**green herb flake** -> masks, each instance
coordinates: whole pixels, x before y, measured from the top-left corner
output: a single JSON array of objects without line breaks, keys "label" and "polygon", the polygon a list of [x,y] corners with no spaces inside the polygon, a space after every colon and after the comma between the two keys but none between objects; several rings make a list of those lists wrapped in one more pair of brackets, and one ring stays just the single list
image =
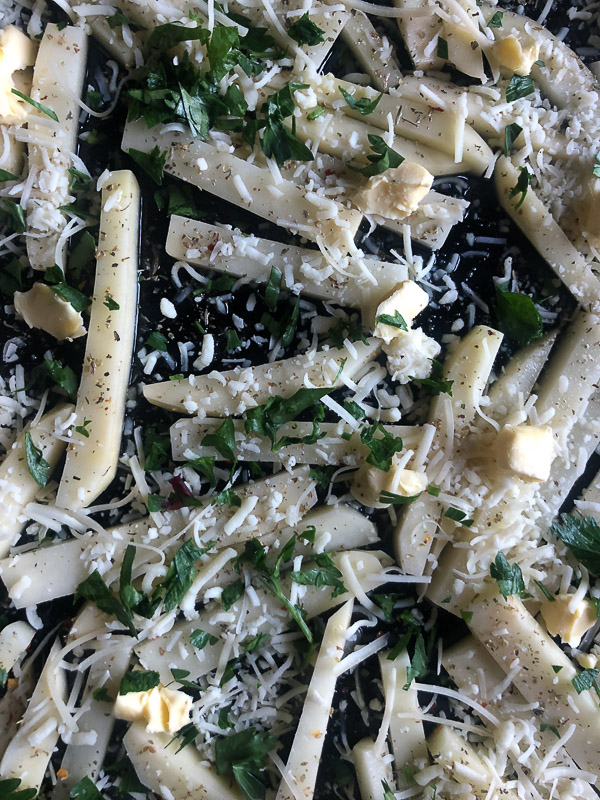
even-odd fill
[{"label": "green herb flake", "polygon": [[227,461],[236,461],[235,448],[235,430],[232,417],[228,417],[217,430],[211,433],[206,434],[202,440],[201,447],[212,447]]},{"label": "green herb flake", "polygon": [[223,591],[221,595],[221,603],[224,611],[229,610],[240,598],[244,592],[244,583],[239,579],[233,583],[228,585]]},{"label": "green herb flake", "polygon": [[585,669],[580,672],[571,679],[571,682],[577,693],[577,694],[581,694],[582,692],[593,688],[600,697],[600,687],[598,683],[598,677],[600,674],[600,669]]},{"label": "green herb flake", "polygon": [[77,783],[72,788],[69,793],[69,797],[78,800],[101,800],[102,795],[94,783],[89,777],[85,776]]},{"label": "green herb flake", "polygon": [[471,621],[472,621],[473,613],[472,611],[461,611],[461,616],[464,621],[467,625],[470,625]]},{"label": "green herb flake", "polygon": [[144,469],[147,473],[161,470],[166,466],[169,460],[171,450],[169,437],[159,433],[155,427],[150,427],[145,431],[143,443],[144,447]]},{"label": "green herb flake", "polygon": [[113,703],[115,702],[114,698],[109,695],[106,687],[101,687],[93,690],[92,696],[94,701],[101,702]]},{"label": "green herb flake", "polygon": [[11,227],[15,233],[21,234],[25,232],[26,226],[24,212],[22,207],[14,201],[6,198],[2,198],[0,208],[0,223],[7,227]]},{"label": "green herb flake", "polygon": [[445,380],[443,365],[437,359],[431,359],[432,365],[431,373],[429,378],[418,378],[410,376],[411,380],[426,391],[429,396],[437,396],[441,394],[447,394],[452,398],[452,392],[453,380]]},{"label": "green herb flake", "polygon": [[242,343],[236,330],[234,329],[228,329],[226,333],[226,352],[233,352],[241,347]]},{"label": "green herb flake", "polygon": [[0,169],[0,182],[15,181],[20,180],[20,177],[4,169]]},{"label": "green herb flake", "polygon": [[383,314],[376,317],[376,324],[381,324],[388,325],[401,330],[406,331],[408,330],[407,323],[400,313],[396,310],[393,315]]},{"label": "green herb flake", "polygon": [[487,24],[489,28],[502,28],[503,20],[503,12],[497,10]]},{"label": "green herb flake", "polygon": [[556,738],[561,739],[560,734],[556,726],[551,724],[543,723],[541,723],[540,728],[540,732],[544,732],[547,730],[551,731],[556,737]]},{"label": "green herb flake", "polygon": [[558,674],[563,668],[563,666],[557,665],[552,665],[552,669],[555,674]]},{"label": "green herb flake", "polygon": [[259,633],[249,641],[242,644],[242,646],[245,652],[251,654],[260,651],[270,640],[270,635],[265,633]]},{"label": "green herb flake", "polygon": [[120,310],[120,305],[113,299],[111,295],[107,293],[105,297],[104,305],[110,310]]},{"label": "green herb flake", "polygon": [[158,686],[160,682],[160,677],[158,671],[148,670],[132,670],[125,673],[121,682],[119,690],[119,695],[125,695],[129,693],[142,692],[148,691]]},{"label": "green herb flake", "polygon": [[449,507],[444,514],[444,518],[445,517],[461,524],[467,527],[471,527],[474,523],[474,520],[465,518],[467,517],[466,513],[454,507]]},{"label": "green herb flake", "polygon": [[200,650],[204,649],[208,645],[214,645],[219,641],[218,637],[213,635],[208,632],[198,629],[192,631],[189,638],[191,645]]},{"label": "green herb flake", "polygon": [[506,88],[506,98],[507,102],[511,102],[527,96],[535,92],[535,85],[533,80],[530,75],[525,76],[521,76],[514,74]]},{"label": "green herb flake", "polygon": [[379,497],[379,502],[392,505],[409,505],[416,501],[421,495],[421,493],[413,496],[407,496],[401,495],[387,491],[382,491]]},{"label": "green herb flake", "polygon": [[496,283],[495,291],[496,297],[496,304],[494,310],[497,325],[511,340],[521,347],[542,336],[543,332],[543,325],[542,318],[531,297],[527,295],[515,292],[507,292],[500,283]]},{"label": "green herb flake", "polygon": [[353,170],[367,177],[371,177],[382,173],[391,168],[396,168],[404,161],[403,157],[387,145],[383,138],[374,134],[368,134],[368,140],[371,146],[373,153],[367,155],[367,160],[371,163],[367,166],[359,168],[347,165]]},{"label": "green herb flake", "polygon": [[68,366],[64,366],[60,360],[54,360],[44,359],[44,369],[48,376],[56,385],[62,389],[69,398],[73,399],[77,396],[78,382],[77,377],[74,371]]},{"label": "green herb flake", "polygon": [[511,123],[505,126],[504,145],[504,154],[508,157],[514,143],[523,130],[519,124],[515,123]]},{"label": "green herb flake", "polygon": [[287,31],[288,35],[300,45],[307,45],[311,47],[324,42],[324,36],[325,32],[316,25],[310,18],[307,12],[292,24]]},{"label": "green herb flake", "polygon": [[371,100],[365,97],[357,100],[340,86],[337,86],[347,104],[352,110],[356,110],[363,116],[373,113],[383,96],[383,92],[377,97]]},{"label": "green herb flake", "polygon": [[137,636],[137,632],[135,627],[131,610],[125,607],[109,589],[97,570],[95,570],[90,576],[80,583],[76,591],[74,599],[76,601],[80,598],[84,598],[93,603],[99,610],[116,618],[123,626],[127,628],[132,636]]},{"label": "green herb flake", "polygon": [[516,595],[521,597],[526,596],[525,586],[521,569],[517,564],[510,565],[502,552],[498,552],[495,559],[490,568],[490,575],[497,581],[499,590],[505,599],[511,596]]},{"label": "green herb flake", "polygon": [[313,558],[314,565],[299,571],[291,571],[290,576],[291,580],[301,585],[305,585],[314,586],[318,588],[322,586],[329,586],[333,587],[332,596],[336,597],[347,592],[347,590],[342,580],[343,574],[335,565],[331,557],[328,553],[315,554]]},{"label": "green herb flake", "polygon": [[555,602],[556,599],[554,595],[546,588],[542,582],[538,580],[534,580],[534,582],[545,598],[550,602]]},{"label": "green herb flake", "polygon": [[381,780],[383,792],[383,800],[395,800],[395,795],[388,783],[384,780]]},{"label": "green herb flake", "polygon": [[92,421],[84,417],[83,424],[75,426],[75,431],[86,438],[89,438],[90,434],[88,427]]},{"label": "green herb flake", "polygon": [[437,57],[444,60],[448,60],[449,56],[448,44],[446,39],[445,39],[438,35],[437,43],[436,52]]},{"label": "green herb flake", "polygon": [[43,457],[42,451],[34,445],[30,432],[26,431],[24,436],[25,442],[25,450],[27,465],[31,476],[38,485],[42,487],[46,486],[49,478],[51,469],[49,464]]},{"label": "green herb flake", "polygon": [[526,167],[519,167],[519,176],[515,185],[510,191],[508,197],[511,199],[516,198],[519,194],[520,196],[514,208],[518,210],[523,203],[527,194],[530,183],[530,173]]},{"label": "green herb flake", "polygon": [[232,775],[248,800],[257,800],[264,798],[266,792],[262,777],[264,769],[264,763],[268,753],[276,747],[277,739],[268,732],[252,727],[216,740],[215,749],[215,762],[218,775]]},{"label": "green herb flake", "polygon": [[580,563],[591,573],[595,575],[600,575],[600,527],[594,518],[576,514],[562,514],[557,522],[551,526],[550,533],[556,537],[566,545]]},{"label": "green herb flake", "polygon": [[218,720],[218,725],[221,730],[226,730],[234,727],[234,725],[229,718],[232,709],[231,705],[223,708],[219,711]]},{"label": "green herb flake", "polygon": [[307,118],[311,121],[313,121],[325,113],[325,108],[323,107],[318,106],[307,114]]},{"label": "green herb flake", "polygon": [[131,157],[148,175],[157,185],[162,185],[164,169],[167,156],[167,150],[161,152],[156,145],[152,151],[148,153],[132,148],[128,152]]},{"label": "green herb flake", "polygon": [[59,122],[58,117],[54,111],[48,107],[34,100],[30,97],[24,94],[16,89],[12,88],[11,92],[18,97],[55,121]]}]

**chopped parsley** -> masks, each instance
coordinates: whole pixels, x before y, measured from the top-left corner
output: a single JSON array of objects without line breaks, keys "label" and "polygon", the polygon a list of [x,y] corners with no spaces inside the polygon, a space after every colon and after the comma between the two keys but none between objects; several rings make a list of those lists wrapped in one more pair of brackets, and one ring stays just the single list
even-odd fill
[{"label": "chopped parsley", "polygon": [[162,352],[167,352],[167,340],[166,336],[162,333],[157,331],[153,331],[148,337],[146,341],[147,346],[155,350]]},{"label": "chopped parsley", "polygon": [[205,631],[197,629],[192,631],[189,638],[191,645],[200,650],[204,649],[208,645],[215,645],[219,640],[217,637]]},{"label": "chopped parsley", "polygon": [[490,568],[490,575],[497,581],[499,590],[505,599],[511,596],[516,595],[523,597],[528,597],[526,591],[521,569],[517,564],[510,565],[502,552],[498,552],[495,559]]},{"label": "chopped parsley", "polygon": [[550,527],[550,533],[556,537],[566,545],[580,563],[591,573],[595,575],[600,575],[600,527],[594,518],[577,514],[562,514],[559,519]]},{"label": "chopped parsley", "polygon": [[102,800],[102,795],[93,781],[89,777],[85,776],[73,786],[69,793],[69,797],[78,800]]},{"label": "chopped parsley", "polygon": [[159,685],[160,681],[159,672],[151,670],[130,670],[125,673],[121,682],[119,690],[119,695],[125,695],[129,693],[149,691]]},{"label": "chopped parsley", "polygon": [[413,496],[407,496],[401,495],[387,491],[383,491],[379,497],[379,502],[394,505],[409,505],[416,501],[421,495],[420,493]]},{"label": "chopped parsley", "polygon": [[80,312],[84,311],[91,304],[91,299],[87,296],[67,283],[63,272],[58,266],[54,266],[47,269],[44,274],[44,279],[52,291],[63,299],[71,304],[75,311]]},{"label": "chopped parsley", "polygon": [[404,161],[403,157],[387,145],[382,137],[374,134],[368,134],[368,140],[374,153],[367,154],[367,160],[370,162],[368,166],[362,167],[355,167],[348,165],[353,170],[367,177],[371,177],[382,173],[391,168],[396,168]]},{"label": "chopped parsley", "polygon": [[119,310],[120,306],[114,299],[111,295],[107,293],[105,297],[104,305],[110,310]]},{"label": "chopped parsley", "polygon": [[[284,398],[280,396],[270,397],[266,404],[250,410],[246,413],[245,426],[245,431],[268,437],[271,442],[272,450],[276,452],[283,447],[297,443],[315,443],[322,435],[319,429],[319,421],[324,417],[324,410],[322,405],[319,401],[324,396],[330,393],[333,389],[314,389],[300,388],[289,398]],[[304,437],[295,437],[283,436],[277,440],[277,434],[280,427],[285,424],[296,419],[299,413],[311,408],[313,417],[313,428],[312,433]]]},{"label": "chopped parsley", "polygon": [[235,780],[248,800],[264,800],[266,793],[266,787],[263,781],[264,763],[268,753],[276,747],[278,740],[267,731],[260,731],[253,727],[217,739],[215,745],[215,762],[217,775],[232,775]]},{"label": "chopped parsley", "polygon": [[497,325],[511,340],[521,347],[542,336],[543,330],[542,318],[531,297],[517,292],[509,292],[499,283],[495,284],[496,304],[494,310]]},{"label": "chopped parsley", "polygon": [[444,60],[448,60],[449,56],[448,44],[446,39],[445,39],[438,35],[436,50],[437,57]]},{"label": "chopped parsley", "polygon": [[162,185],[164,169],[167,156],[167,150],[161,152],[157,145],[148,153],[132,148],[128,151],[130,156],[157,185]]},{"label": "chopped parsley", "polygon": [[507,102],[511,102],[527,96],[535,92],[535,85],[533,80],[530,75],[525,76],[521,76],[514,74],[506,88],[506,98]]},{"label": "chopped parsley", "polygon": [[83,424],[75,426],[75,431],[86,438],[89,438],[90,433],[87,427],[91,424],[91,420],[84,417]]},{"label": "chopped parsley", "polygon": [[[367,460],[368,463],[386,472],[390,470],[394,454],[401,451],[403,447],[402,439],[389,432],[378,422],[373,422],[372,424],[363,426],[360,432],[360,437],[362,444],[366,446],[370,451]],[[375,436],[378,432],[381,436]]]},{"label": "chopped parsley", "polygon": [[503,23],[503,12],[497,10],[490,19],[487,24],[489,28],[501,28]]},{"label": "chopped parsley", "polygon": [[34,100],[30,97],[21,92],[16,89],[12,88],[11,92],[18,97],[55,121],[59,122],[58,116],[56,114],[52,109]]},{"label": "chopped parsley", "polygon": [[505,156],[509,156],[511,150],[514,143],[522,131],[522,127],[517,123],[511,123],[505,126],[504,145],[504,152]]},{"label": "chopped parsley", "polygon": [[519,195],[521,195],[515,206],[515,210],[519,209],[523,203],[527,194],[530,183],[530,174],[527,168],[521,166],[519,169],[519,174],[516,185],[510,190],[508,197],[511,199],[515,198]]},{"label": "chopped parsley", "polygon": [[396,310],[393,315],[383,314],[376,317],[376,323],[388,325],[404,331],[408,330],[407,324],[405,320],[400,313]]},{"label": "chopped parsley", "polygon": [[467,519],[467,516],[465,512],[454,507],[450,507],[445,511],[444,516],[467,527],[471,527],[474,523],[474,519]]},{"label": "chopped parsley", "polygon": [[600,686],[598,682],[598,678],[600,675],[600,669],[585,669],[580,672],[571,679],[571,682],[577,693],[577,694],[581,694],[582,692],[593,688],[600,697]]},{"label": "chopped parsley", "polygon": [[347,104],[352,110],[356,110],[363,116],[371,114],[376,108],[384,94],[383,92],[377,97],[371,100],[367,98],[356,99],[339,85],[338,88]]},{"label": "chopped parsley", "polygon": [[202,440],[201,446],[206,447],[212,447],[227,461],[236,461],[235,448],[235,430],[232,417],[228,417],[216,431],[206,434]]},{"label": "chopped parsley", "polygon": [[342,573],[335,565],[331,557],[327,552],[313,555],[312,560],[315,565],[300,571],[292,571],[290,574],[291,579],[296,583],[303,585],[308,585],[318,587],[325,586],[329,586],[333,587],[332,597],[336,597],[347,592],[347,590],[342,580]]},{"label": "chopped parsley", "polygon": [[51,469],[49,464],[44,458],[41,450],[37,448],[32,439],[30,432],[26,431],[24,436],[25,442],[25,450],[27,465],[31,476],[38,485],[42,487],[46,486],[48,481]]},{"label": "chopped parsley", "polygon": [[437,396],[443,393],[447,394],[452,398],[452,390],[453,380],[445,380],[443,366],[437,359],[431,359],[432,365],[431,373],[429,378],[418,378],[410,376],[411,380],[426,391],[431,396]]},{"label": "chopped parsley", "polygon": [[287,31],[288,35],[300,45],[307,45],[312,47],[324,42],[324,31],[317,26],[310,18],[307,12],[292,24]]},{"label": "chopped parsley", "polygon": [[595,158],[595,163],[593,166],[592,172],[594,177],[599,178],[600,178],[600,153],[598,153]]}]

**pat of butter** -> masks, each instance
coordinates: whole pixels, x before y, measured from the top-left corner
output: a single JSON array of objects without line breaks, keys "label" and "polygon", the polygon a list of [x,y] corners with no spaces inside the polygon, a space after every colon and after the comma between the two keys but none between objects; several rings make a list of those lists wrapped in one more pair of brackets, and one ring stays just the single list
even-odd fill
[{"label": "pat of butter", "polygon": [[374,323],[373,333],[387,343],[401,335],[403,329],[381,322],[377,322],[378,317],[389,316],[393,318],[397,311],[409,327],[416,316],[427,307],[429,300],[428,294],[415,281],[407,280],[400,283],[391,295],[390,295],[378,305],[374,317]]},{"label": "pat of butter", "polygon": [[130,692],[126,694],[117,696],[113,711],[116,718],[130,721],[143,720],[147,722],[146,730],[150,733],[176,733],[189,722],[192,698],[178,690],[171,690],[160,684],[150,690],[139,692]]},{"label": "pat of butter", "polygon": [[558,636],[564,642],[572,647],[577,647],[587,631],[594,626],[597,621],[597,612],[593,604],[587,599],[577,603],[575,610],[571,612],[569,605],[574,596],[567,594],[557,595],[554,601],[543,601],[540,610],[548,632],[553,636]]},{"label": "pat of butter", "polygon": [[515,473],[523,478],[538,481],[544,481],[548,480],[554,453],[554,442],[551,429],[547,426],[538,426],[520,425],[515,427],[507,425],[503,428],[498,437],[497,444],[497,456],[500,467]]},{"label": "pat of butter", "polygon": [[86,331],[81,313],[76,311],[71,304],[58,295],[47,285],[37,282],[26,292],[14,292],[14,307],[30,328],[38,328],[45,331],[60,341],[67,339],[71,340],[85,335]]},{"label": "pat of butter", "polygon": [[16,85],[13,79],[13,74],[34,64],[37,51],[36,43],[11,24],[0,32],[0,116],[3,122],[9,124],[22,122],[27,116],[28,111],[32,108],[21,101],[11,91],[14,87],[22,91],[22,85]]},{"label": "pat of butter", "polygon": [[355,499],[367,507],[378,508],[386,508],[390,503],[380,502],[380,497],[383,492],[388,492],[406,497],[413,497],[424,491],[427,486],[427,479],[425,474],[409,469],[400,469],[393,464],[388,473],[365,462],[354,475],[350,487],[351,492]]},{"label": "pat of butter", "polygon": [[433,182],[433,175],[426,169],[420,165],[409,161],[403,161],[397,168],[387,170],[381,174],[370,178],[364,188],[355,196],[355,202],[358,208],[365,214],[374,214],[392,220],[402,219],[413,213],[417,208],[420,202],[430,190]]},{"label": "pat of butter", "polygon": [[529,41],[525,44],[511,34],[496,41],[492,47],[493,54],[501,65],[520,76],[524,76],[529,75],[534,64],[539,59],[539,43],[533,39],[528,37]]}]

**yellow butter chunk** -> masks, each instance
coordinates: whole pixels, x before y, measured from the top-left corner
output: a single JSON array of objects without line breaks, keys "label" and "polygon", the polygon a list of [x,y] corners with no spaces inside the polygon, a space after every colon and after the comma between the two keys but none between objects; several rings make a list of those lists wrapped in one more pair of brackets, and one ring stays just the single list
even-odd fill
[{"label": "yellow butter chunk", "polygon": [[549,478],[554,452],[554,442],[551,428],[547,426],[538,426],[520,425],[515,427],[506,425],[498,436],[497,451],[498,461],[501,468],[506,469],[524,478],[537,481],[545,481]]},{"label": "yellow butter chunk", "polygon": [[564,594],[556,596],[554,601],[544,601],[540,609],[548,632],[553,636],[558,636],[564,643],[576,648],[587,631],[594,626],[598,618],[596,609],[590,601],[585,599],[576,603],[574,611],[569,608],[574,595]]},{"label": "yellow butter chunk", "polygon": [[518,75],[523,76],[529,75],[534,63],[539,59],[539,44],[531,38],[525,45],[513,35],[509,35],[495,42],[493,46],[493,53],[500,64]]},{"label": "yellow butter chunk", "polygon": [[0,122],[11,124],[22,122],[27,116],[29,106],[24,103],[12,92],[12,88],[21,89],[20,85],[14,81],[13,74],[34,64],[37,50],[36,43],[11,24],[0,31]]},{"label": "yellow butter chunk", "polygon": [[139,692],[129,692],[123,695],[118,695],[113,709],[115,718],[131,721],[142,720],[147,721],[146,730],[150,733],[176,733],[189,722],[189,717],[193,699],[178,690],[171,690],[160,684],[150,690]]},{"label": "yellow butter chunk", "polygon": [[351,492],[358,501],[369,507],[376,508],[385,508],[390,504],[379,500],[383,491],[407,497],[413,497],[424,491],[427,486],[427,479],[425,474],[409,469],[403,469],[393,466],[387,472],[365,462],[354,475],[351,485]]},{"label": "yellow butter chunk", "polygon": [[388,343],[402,333],[402,329],[377,320],[384,315],[394,318],[397,311],[409,327],[414,319],[428,305],[429,296],[415,281],[407,280],[400,283],[392,294],[379,304],[375,313],[375,321],[374,334]]},{"label": "yellow butter chunk", "polygon": [[26,292],[15,292],[14,297],[15,308],[30,328],[37,328],[45,331],[59,340],[71,340],[85,335],[86,331],[81,313],[76,311],[74,307],[53,291],[47,284],[35,283],[31,289]]},{"label": "yellow butter chunk", "polygon": [[409,161],[405,161],[397,167],[388,170],[384,173],[370,178],[365,187],[356,195],[356,204],[361,211],[366,214],[375,214],[391,220],[406,218],[416,210],[420,202],[430,190],[433,182],[433,175],[426,169],[420,165]]}]

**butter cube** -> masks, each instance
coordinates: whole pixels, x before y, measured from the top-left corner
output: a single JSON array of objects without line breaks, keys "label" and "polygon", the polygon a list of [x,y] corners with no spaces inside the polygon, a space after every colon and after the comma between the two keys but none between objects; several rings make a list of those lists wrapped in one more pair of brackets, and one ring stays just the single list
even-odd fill
[{"label": "butter cube", "polygon": [[161,684],[149,690],[140,692],[130,692],[124,695],[118,694],[113,711],[115,717],[129,721],[143,720],[147,722],[146,730],[150,733],[176,733],[189,722],[189,717],[193,699],[178,690],[171,690]]},{"label": "butter cube", "polygon": [[577,603],[575,610],[571,612],[569,605],[574,596],[567,594],[557,595],[553,602],[548,600],[542,603],[540,610],[548,632],[553,636],[557,636],[564,642],[572,647],[576,648],[587,631],[597,623],[597,612],[595,606],[587,599]]},{"label": "butter cube", "polygon": [[551,429],[547,426],[540,426],[520,425],[515,427],[507,425],[503,428],[498,437],[497,444],[497,455],[499,466],[516,474],[522,478],[538,481],[544,481],[548,480],[554,453],[554,442]]},{"label": "butter cube", "polygon": [[402,334],[402,329],[382,322],[377,322],[378,317],[385,315],[394,318],[396,311],[400,314],[409,328],[416,316],[427,307],[429,300],[428,294],[415,281],[407,280],[400,283],[392,294],[379,304],[376,310],[373,329],[374,335],[382,339],[387,343]]},{"label": "butter cube", "polygon": [[534,64],[539,59],[539,43],[528,36],[528,41],[524,43],[511,34],[496,41],[492,47],[492,52],[500,64],[520,76],[524,76],[529,75]]},{"label": "butter cube", "polygon": [[420,202],[430,190],[433,182],[433,175],[420,165],[409,161],[404,161],[397,168],[387,170],[381,174],[370,178],[364,188],[356,195],[355,202],[358,208],[365,214],[374,214],[392,220],[402,219],[413,213],[417,208]]},{"label": "butter cube", "polygon": [[419,494],[427,488],[427,479],[425,474],[409,469],[400,469],[392,463],[391,469],[387,472],[365,462],[354,475],[350,488],[352,495],[363,505],[373,508],[386,508],[390,503],[380,502],[379,498],[383,492],[388,492],[406,497],[412,497]]},{"label": "butter cube", "polygon": [[10,91],[14,88],[26,89],[26,86],[16,85],[12,75],[17,72],[33,65],[35,61],[37,50],[37,44],[14,26],[10,25],[0,31],[0,120],[6,124],[13,124],[21,122],[27,117],[28,106],[22,102]]},{"label": "butter cube", "polygon": [[30,328],[38,328],[45,331],[60,341],[67,339],[71,340],[85,335],[86,331],[81,313],[76,311],[71,304],[53,292],[51,288],[45,284],[37,282],[26,292],[15,292],[14,297],[15,308]]}]

